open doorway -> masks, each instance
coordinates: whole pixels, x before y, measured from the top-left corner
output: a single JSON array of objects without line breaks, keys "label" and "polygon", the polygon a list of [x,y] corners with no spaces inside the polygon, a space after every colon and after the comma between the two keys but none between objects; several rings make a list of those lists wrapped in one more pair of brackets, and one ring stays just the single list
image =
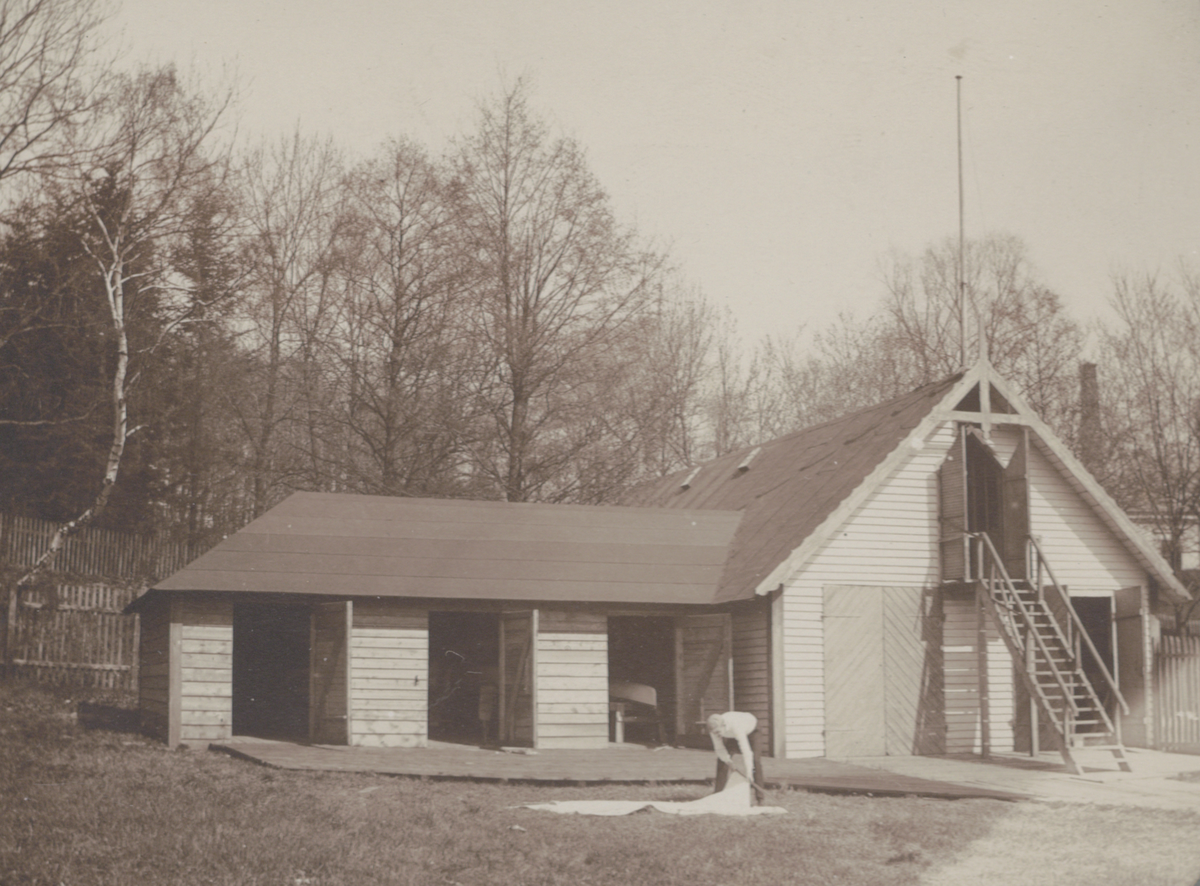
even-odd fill
[{"label": "open doorway", "polygon": [[[1111,597],[1071,597],[1071,604],[1109,674],[1115,674],[1113,651],[1113,626]],[[1116,714],[1117,703],[1111,687],[1102,672],[1094,657],[1085,651],[1081,651],[1080,660],[1087,678],[1103,703],[1110,717]]]},{"label": "open doorway", "polygon": [[236,604],[233,617],[232,693],[233,734],[303,742],[308,739],[309,699],[310,611],[308,606],[279,604]]},{"label": "open doorway", "polygon": [[626,706],[623,728],[623,739],[628,742],[658,743],[664,741],[674,743],[676,694],[675,657],[675,619],[671,617],[633,616],[610,616],[608,620],[608,664],[611,699]]},{"label": "open doorway", "polygon": [[489,744],[495,742],[497,734],[499,663],[499,616],[495,613],[467,612],[430,612],[429,617],[429,739],[439,741],[472,744]]}]

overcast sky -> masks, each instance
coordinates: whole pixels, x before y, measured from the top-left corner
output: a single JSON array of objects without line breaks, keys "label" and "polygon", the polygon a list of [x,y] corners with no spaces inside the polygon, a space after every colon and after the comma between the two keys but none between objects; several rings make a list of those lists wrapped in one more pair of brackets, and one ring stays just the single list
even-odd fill
[{"label": "overcast sky", "polygon": [[242,133],[280,133],[295,127],[333,135],[348,151],[365,154],[389,136],[409,135],[435,151],[472,126],[477,103],[520,75],[529,79],[534,108],[581,144],[620,217],[669,250],[690,281],[733,310],[746,337],[826,325],[843,309],[867,314],[881,294],[879,263],[893,249],[912,253],[958,231],[954,76],[962,74],[967,237],[995,230],[1021,236],[1043,278],[1082,320],[1101,312],[1114,269],[1171,269],[1182,255],[1200,263],[1200,3],[1195,0],[966,0],[759,0],[546,0],[341,0],[124,0],[117,22],[131,60],[174,61],[215,74],[228,63],[242,82]]}]

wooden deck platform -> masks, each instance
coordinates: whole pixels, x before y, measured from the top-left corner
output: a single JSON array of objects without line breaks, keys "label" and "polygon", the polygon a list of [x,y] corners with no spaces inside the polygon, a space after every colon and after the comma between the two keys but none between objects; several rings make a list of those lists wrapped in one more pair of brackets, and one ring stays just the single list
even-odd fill
[{"label": "wooden deck platform", "polygon": [[[599,751],[556,750],[522,753],[446,744],[417,749],[379,749],[310,745],[253,738],[236,738],[209,745],[211,749],[278,769],[356,772],[427,778],[531,783],[584,784],[708,783],[714,778],[715,764],[712,752],[674,748],[651,749],[635,745],[614,745]],[[1029,795],[908,776],[827,759],[779,760],[768,758],[764,762],[765,786],[826,792],[883,796],[919,796],[950,799],[983,798],[1010,800],[1026,799]]]}]

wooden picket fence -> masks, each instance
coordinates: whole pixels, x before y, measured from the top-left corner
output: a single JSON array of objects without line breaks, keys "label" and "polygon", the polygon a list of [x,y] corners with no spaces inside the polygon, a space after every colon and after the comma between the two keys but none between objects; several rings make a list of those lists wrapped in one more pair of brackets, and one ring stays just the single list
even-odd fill
[{"label": "wooden picket fence", "polygon": [[137,617],[123,614],[122,609],[136,596],[136,588],[97,584],[61,585],[24,595],[9,636],[14,675],[45,682],[118,690],[135,690],[138,636]]},{"label": "wooden picket fence", "polygon": [[1187,637],[1163,635],[1155,647],[1155,697],[1157,746],[1163,750],[1200,750],[1200,637]]},{"label": "wooden picket fence", "polygon": [[[123,609],[141,589],[184,566],[198,553],[160,537],[134,535],[87,527],[67,541],[54,562],[50,580],[21,593],[12,623],[3,625],[8,662],[14,676],[75,686],[119,690],[137,689],[137,616],[123,614]],[[18,569],[32,565],[48,547],[57,525],[36,519],[0,514],[0,561]],[[7,622],[7,611],[0,618]]]},{"label": "wooden picket fence", "polygon": [[[56,573],[127,580],[139,577],[154,580],[175,572],[195,557],[186,545],[150,535],[136,535],[88,527],[68,539],[56,558],[53,568]],[[0,514],[0,560],[18,567],[31,566],[46,550],[58,524],[31,518]]]}]

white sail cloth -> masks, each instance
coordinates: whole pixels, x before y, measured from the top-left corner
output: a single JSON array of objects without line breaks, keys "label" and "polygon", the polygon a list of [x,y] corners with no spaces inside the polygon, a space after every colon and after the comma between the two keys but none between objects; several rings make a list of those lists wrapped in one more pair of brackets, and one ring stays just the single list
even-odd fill
[{"label": "white sail cloth", "polygon": [[787,813],[783,807],[757,806],[752,804],[752,787],[740,773],[735,770],[730,773],[725,789],[694,801],[590,800],[562,801],[533,804],[524,804],[520,807],[563,814],[577,814],[603,816],[622,816],[645,810],[652,810],[674,815],[691,815],[712,814],[730,816],[744,816]]}]

